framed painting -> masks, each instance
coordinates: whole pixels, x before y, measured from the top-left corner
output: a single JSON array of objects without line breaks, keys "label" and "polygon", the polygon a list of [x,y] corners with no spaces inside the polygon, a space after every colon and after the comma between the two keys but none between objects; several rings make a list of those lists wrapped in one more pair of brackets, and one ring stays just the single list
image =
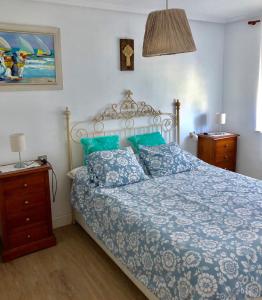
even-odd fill
[{"label": "framed painting", "polygon": [[51,27],[27,25],[11,24],[6,24],[0,23],[0,91],[15,90],[38,90],[61,89],[63,88],[62,74],[61,55],[60,32],[59,28]]}]

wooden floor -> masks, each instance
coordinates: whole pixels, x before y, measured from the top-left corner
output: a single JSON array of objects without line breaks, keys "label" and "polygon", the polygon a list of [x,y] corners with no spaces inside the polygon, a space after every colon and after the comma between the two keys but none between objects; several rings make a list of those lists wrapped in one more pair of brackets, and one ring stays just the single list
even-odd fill
[{"label": "wooden floor", "polygon": [[71,225],[54,231],[58,242],[57,246],[28,255],[15,260],[9,263],[4,263],[0,262],[0,299],[3,300],[105,300],[145,300],[146,298],[108,257],[84,231],[77,225]]}]

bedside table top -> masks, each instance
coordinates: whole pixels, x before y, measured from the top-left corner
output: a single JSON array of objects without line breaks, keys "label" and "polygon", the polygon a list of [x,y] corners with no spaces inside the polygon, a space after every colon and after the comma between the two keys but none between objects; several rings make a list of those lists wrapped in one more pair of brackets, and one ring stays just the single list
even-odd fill
[{"label": "bedside table top", "polygon": [[11,171],[7,171],[1,172],[1,168],[5,169],[5,166],[0,166],[0,180],[6,178],[10,177],[26,175],[36,173],[43,171],[45,171],[51,169],[50,165],[48,164],[44,164],[46,165],[41,165],[33,167],[29,167],[20,169],[15,169]]},{"label": "bedside table top", "polygon": [[235,137],[241,136],[238,134],[232,133],[228,133],[224,135],[213,135],[211,134],[205,135],[202,133],[197,135],[199,136],[198,137],[209,139],[217,140],[230,138]]}]

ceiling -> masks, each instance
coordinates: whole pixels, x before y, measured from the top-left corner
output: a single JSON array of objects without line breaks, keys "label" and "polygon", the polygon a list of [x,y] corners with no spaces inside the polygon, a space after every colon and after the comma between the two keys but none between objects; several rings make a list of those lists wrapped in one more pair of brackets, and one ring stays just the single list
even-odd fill
[{"label": "ceiling", "polygon": [[[256,17],[262,15],[262,0],[169,0],[169,8],[181,8],[185,9],[189,18],[193,20],[198,20],[222,23],[226,23]],[[137,13],[146,14],[151,11],[165,8],[165,0],[32,0],[30,1],[53,3],[102,9]]]}]

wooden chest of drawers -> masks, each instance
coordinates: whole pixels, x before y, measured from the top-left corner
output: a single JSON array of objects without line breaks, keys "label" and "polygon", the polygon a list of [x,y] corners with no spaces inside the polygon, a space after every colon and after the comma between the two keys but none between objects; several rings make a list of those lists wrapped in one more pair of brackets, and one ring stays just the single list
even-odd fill
[{"label": "wooden chest of drawers", "polygon": [[49,180],[49,171],[50,167],[47,164],[36,168],[21,170],[14,172],[0,174],[0,230],[3,247],[3,251],[2,255],[3,261],[8,261],[31,252],[51,246],[56,245],[56,240],[53,234],[52,227]]},{"label": "wooden chest of drawers", "polygon": [[199,134],[198,137],[198,158],[199,158],[208,163],[231,171],[235,171],[236,169],[237,140],[238,136],[237,134],[233,134],[222,136],[215,136]]}]

